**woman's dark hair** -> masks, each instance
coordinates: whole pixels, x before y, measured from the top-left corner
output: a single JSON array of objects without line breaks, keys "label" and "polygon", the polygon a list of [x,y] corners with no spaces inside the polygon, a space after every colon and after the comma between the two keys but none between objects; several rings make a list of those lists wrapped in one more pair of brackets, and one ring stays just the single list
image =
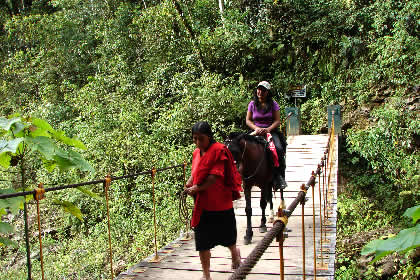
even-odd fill
[{"label": "woman's dark hair", "polygon": [[210,124],[204,121],[200,121],[196,123],[195,123],[193,127],[192,128],[192,135],[196,133],[199,133],[207,135],[209,138],[210,144],[215,143],[215,141],[213,137],[213,132],[212,132]]},{"label": "woman's dark hair", "polygon": [[[269,90],[264,87],[260,86],[259,88],[260,88],[268,92],[267,94],[266,101],[267,106],[266,107],[264,111],[264,113],[266,113],[272,110],[273,104],[272,94],[270,90]],[[258,99],[257,92],[258,87],[254,92],[254,103],[257,108],[260,109],[260,105],[261,105]]]}]

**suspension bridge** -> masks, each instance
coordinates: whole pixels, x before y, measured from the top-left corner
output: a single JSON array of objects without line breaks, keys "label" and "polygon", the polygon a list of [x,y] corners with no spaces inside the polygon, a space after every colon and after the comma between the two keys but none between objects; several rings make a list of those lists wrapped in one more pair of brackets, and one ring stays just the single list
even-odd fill
[{"label": "suspension bridge", "polygon": [[[312,135],[289,135],[286,157],[286,179],[288,186],[285,192],[285,206],[283,205],[279,194],[275,195],[273,202],[277,215],[272,223],[268,225],[268,233],[259,233],[256,226],[252,243],[248,245],[243,245],[243,238],[246,228],[246,220],[244,196],[234,203],[238,232],[238,245],[241,251],[242,263],[235,271],[231,271],[231,260],[227,248],[219,246],[211,250],[211,274],[213,280],[230,279],[334,279],[334,268],[336,236],[336,210],[338,163],[338,137],[335,131],[334,110],[331,117],[329,114],[330,134]],[[40,221],[39,201],[43,199],[46,192],[56,191],[90,185],[103,184],[106,197],[108,224],[108,243],[110,266],[110,278],[122,280],[159,279],[200,279],[202,272],[199,255],[195,248],[193,232],[187,231],[174,241],[159,249],[155,238],[155,253],[114,277],[110,221],[108,203],[108,192],[113,181],[136,177],[142,175],[151,175],[153,188],[153,202],[154,200],[154,179],[157,172],[183,167],[185,180],[186,163],[179,165],[116,177],[108,176],[104,179],[95,181],[44,189],[42,183],[34,191],[0,195],[0,199],[8,199],[20,196],[33,195],[37,206],[39,248],[42,280],[44,277],[42,237],[42,227]],[[259,188],[252,189],[253,224],[258,225],[261,218],[261,211],[259,207]],[[31,278],[31,263],[27,224],[25,228],[26,236],[28,277]],[[26,206],[25,208],[25,224],[27,223]]]},{"label": "suspension bridge", "polygon": [[[286,205],[293,205],[294,209],[280,209],[275,223],[276,227],[272,226],[267,233],[258,233],[258,230],[254,230],[253,242],[248,245],[242,245],[242,238],[245,234],[246,226],[245,203],[244,197],[234,203],[234,207],[237,220],[238,234],[238,245],[241,251],[243,264],[234,272],[230,269],[231,263],[230,255],[227,248],[219,246],[211,250],[211,274],[213,280],[234,279],[334,279],[334,273],[336,222],[337,168],[338,167],[337,146],[338,141],[333,131],[330,135],[307,135],[289,136],[286,157],[287,166],[286,173],[286,180],[288,184],[285,194]],[[123,280],[158,279],[200,279],[202,272],[199,256],[195,249],[193,236],[188,233],[164,247],[156,253],[150,256],[119,275],[116,279]],[[261,216],[261,211],[259,207],[259,189],[255,188],[252,192],[253,224],[258,226]],[[275,206],[282,205],[278,194],[273,201]]]}]

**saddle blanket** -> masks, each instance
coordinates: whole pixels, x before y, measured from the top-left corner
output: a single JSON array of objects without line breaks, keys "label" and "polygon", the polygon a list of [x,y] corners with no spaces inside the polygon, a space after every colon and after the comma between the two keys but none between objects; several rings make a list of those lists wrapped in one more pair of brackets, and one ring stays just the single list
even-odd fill
[{"label": "saddle blanket", "polygon": [[269,145],[268,146],[272,153],[273,157],[274,166],[277,167],[279,166],[279,160],[275,145],[274,144],[274,140],[273,142],[272,137],[270,133],[267,133],[266,135],[266,139]]}]

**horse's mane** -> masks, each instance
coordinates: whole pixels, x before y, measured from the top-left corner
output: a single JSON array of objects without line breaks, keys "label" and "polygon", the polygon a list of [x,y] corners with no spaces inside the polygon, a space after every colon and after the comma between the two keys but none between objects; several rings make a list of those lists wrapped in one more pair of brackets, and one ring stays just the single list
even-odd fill
[{"label": "horse's mane", "polygon": [[231,132],[228,137],[228,139],[229,139],[239,146],[239,141],[242,139],[253,143],[260,144],[263,146],[266,152],[269,163],[271,166],[273,163],[273,157],[271,152],[268,147],[268,143],[264,138],[264,137],[252,135],[242,132]]},{"label": "horse's mane", "polygon": [[254,143],[261,144],[265,146],[267,142],[266,141],[263,137],[251,135],[246,133],[240,132],[231,132],[228,137],[230,139],[234,141],[239,141],[242,139],[246,139],[244,140],[252,142]]}]

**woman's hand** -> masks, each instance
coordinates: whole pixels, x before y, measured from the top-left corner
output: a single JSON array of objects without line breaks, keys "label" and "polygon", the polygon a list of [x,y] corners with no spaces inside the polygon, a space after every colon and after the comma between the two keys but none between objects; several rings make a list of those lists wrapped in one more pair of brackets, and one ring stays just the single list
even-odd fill
[{"label": "woman's hand", "polygon": [[185,188],[184,190],[188,195],[192,196],[196,194],[199,190],[198,186],[197,185],[193,185],[193,186]]},{"label": "woman's hand", "polygon": [[261,128],[257,127],[255,130],[255,134],[261,136],[267,135],[266,134],[270,131],[266,128]]}]

